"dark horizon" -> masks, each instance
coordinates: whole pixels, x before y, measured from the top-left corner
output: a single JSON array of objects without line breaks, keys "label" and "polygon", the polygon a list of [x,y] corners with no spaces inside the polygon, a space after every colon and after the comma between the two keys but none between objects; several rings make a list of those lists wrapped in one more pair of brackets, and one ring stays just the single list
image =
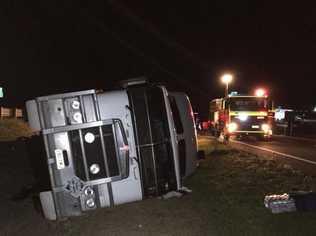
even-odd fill
[{"label": "dark horizon", "polygon": [[170,90],[185,91],[190,97],[195,110],[205,116],[207,112],[209,100],[223,95],[224,88],[219,81],[220,74],[229,71],[236,77],[230,89],[248,93],[260,86],[268,88],[275,103],[286,107],[303,108],[316,104],[313,94],[316,87],[313,77],[316,64],[314,57],[316,53],[316,21],[312,7],[305,5],[297,5],[248,1],[244,2],[200,1],[193,4],[175,1],[171,3],[151,2],[138,2],[133,4],[122,1],[101,1],[81,4],[76,1],[62,2],[58,4],[51,1],[9,1],[2,6],[1,17],[2,30],[0,60],[2,64],[0,86],[4,87],[5,97],[0,104],[4,106],[22,106],[25,100],[44,95],[95,88],[108,90],[118,88],[118,81],[146,75],[152,82],[164,82]]}]

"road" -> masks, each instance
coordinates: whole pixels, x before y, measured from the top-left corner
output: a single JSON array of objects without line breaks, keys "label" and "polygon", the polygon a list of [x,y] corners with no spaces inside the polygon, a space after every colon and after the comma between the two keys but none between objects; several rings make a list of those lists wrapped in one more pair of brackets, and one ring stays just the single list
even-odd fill
[{"label": "road", "polygon": [[289,137],[279,136],[274,136],[270,142],[262,141],[258,141],[250,139],[240,141],[236,140],[232,140],[231,145],[236,148],[245,150],[255,153],[264,154],[276,157],[283,161],[287,161],[292,163],[296,166],[305,171],[309,173],[316,174],[316,140],[310,139],[293,138]]},{"label": "road", "polygon": [[[301,170],[307,174],[311,175],[316,176],[316,139],[300,138],[281,136],[273,136],[272,141],[260,141],[250,138],[241,140],[237,140],[233,138],[230,140],[229,145],[233,148],[248,152],[252,154],[272,157],[278,159],[280,162],[290,164],[297,169]],[[214,139],[214,136],[203,135],[209,138]]]},{"label": "road", "polygon": [[279,136],[275,136],[270,142],[263,141],[243,140],[242,143],[246,143],[254,146],[259,147],[276,152],[293,156],[298,157],[304,160],[314,161],[316,165],[316,141],[312,140],[304,139],[300,139],[290,138]]}]

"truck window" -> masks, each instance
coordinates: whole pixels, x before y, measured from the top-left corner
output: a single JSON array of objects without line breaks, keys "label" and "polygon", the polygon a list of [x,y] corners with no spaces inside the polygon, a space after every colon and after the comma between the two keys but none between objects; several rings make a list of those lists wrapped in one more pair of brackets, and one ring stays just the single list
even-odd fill
[{"label": "truck window", "polygon": [[258,111],[267,109],[267,102],[265,98],[232,98],[234,99],[230,99],[229,104],[231,110],[234,111]]}]

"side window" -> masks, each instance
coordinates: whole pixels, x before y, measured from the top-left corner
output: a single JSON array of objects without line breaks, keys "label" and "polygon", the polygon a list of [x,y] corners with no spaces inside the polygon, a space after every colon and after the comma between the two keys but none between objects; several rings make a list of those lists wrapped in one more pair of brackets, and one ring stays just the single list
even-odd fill
[{"label": "side window", "polygon": [[178,134],[180,134],[184,132],[179,110],[177,105],[176,102],[175,98],[173,96],[169,96],[169,99],[171,107],[174,120],[176,128],[177,135]]}]

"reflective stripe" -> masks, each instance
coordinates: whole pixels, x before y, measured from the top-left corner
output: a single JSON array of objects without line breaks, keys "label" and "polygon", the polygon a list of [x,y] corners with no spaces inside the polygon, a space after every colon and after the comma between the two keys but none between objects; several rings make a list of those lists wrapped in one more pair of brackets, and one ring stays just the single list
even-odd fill
[{"label": "reflective stripe", "polygon": [[255,133],[262,134],[265,132],[263,131],[235,131],[232,133]]},{"label": "reflective stripe", "polygon": [[229,114],[231,116],[245,115],[252,116],[267,116],[268,114],[268,112],[256,111],[230,111]]}]

